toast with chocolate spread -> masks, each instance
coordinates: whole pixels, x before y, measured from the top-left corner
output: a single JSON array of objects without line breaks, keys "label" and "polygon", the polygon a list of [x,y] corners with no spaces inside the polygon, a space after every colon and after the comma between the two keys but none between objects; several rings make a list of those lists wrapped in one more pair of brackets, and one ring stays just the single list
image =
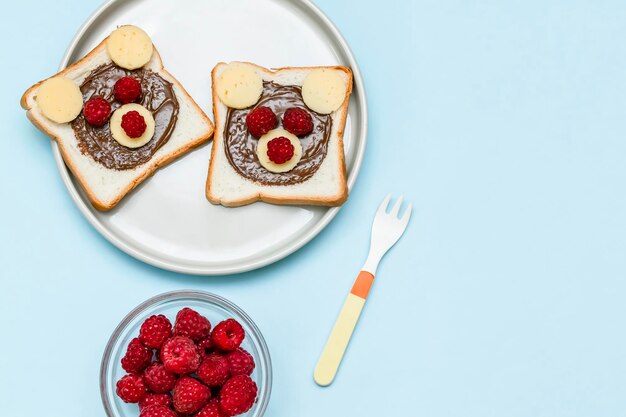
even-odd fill
[{"label": "toast with chocolate spread", "polygon": [[270,70],[251,63],[218,63],[212,72],[213,111],[216,128],[206,186],[206,197],[212,203],[232,207],[263,201],[275,204],[337,206],[343,204],[348,195],[344,154],[343,137],[352,85],[352,73],[348,67],[292,67]]},{"label": "toast with chocolate spread", "polygon": [[58,143],[63,159],[82,187],[94,207],[100,210],[110,210],[128,193],[162,166],[210,139],[214,130],[211,122],[178,81],[164,69],[160,56],[145,32],[133,26],[121,26],[84,57],[57,74],[30,87],[23,95],[21,103],[32,123]]}]

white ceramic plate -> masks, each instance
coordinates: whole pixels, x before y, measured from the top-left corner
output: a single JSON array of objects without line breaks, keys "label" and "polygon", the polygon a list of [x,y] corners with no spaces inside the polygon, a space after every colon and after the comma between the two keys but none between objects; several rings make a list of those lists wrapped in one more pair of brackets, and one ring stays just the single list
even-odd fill
[{"label": "white ceramic plate", "polygon": [[[356,62],[343,38],[326,16],[307,0],[110,0],[94,13],[78,32],[61,62],[61,69],[82,57],[120,24],[132,24],[142,27],[150,34],[163,59],[165,68],[178,79],[211,118],[210,71],[217,62],[239,60],[254,62],[267,67],[325,65],[347,65],[353,69],[354,85],[344,139],[349,185],[351,189],[358,174],[366,145],[367,111],[363,82]],[[111,212],[100,212],[94,209],[63,162],[57,145],[53,142],[53,149],[60,173],[72,197],[89,222],[109,241],[125,252],[145,262],[166,269],[185,273],[210,275],[236,273],[258,268],[281,259],[304,245],[320,232],[337,213],[339,208],[293,207],[257,203],[239,208],[227,208],[212,205],[206,200],[204,191],[211,144],[203,146],[162,169],[127,196]]]}]

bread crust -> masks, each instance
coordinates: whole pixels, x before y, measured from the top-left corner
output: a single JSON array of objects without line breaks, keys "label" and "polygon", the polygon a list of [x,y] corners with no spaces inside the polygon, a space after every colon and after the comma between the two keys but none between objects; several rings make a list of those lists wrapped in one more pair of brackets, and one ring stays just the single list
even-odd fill
[{"label": "bread crust", "polygon": [[[45,80],[40,81],[29,88],[22,96],[20,102],[21,107],[26,110],[27,117],[35,126],[58,144],[64,161],[66,165],[77,179],[93,206],[98,210],[107,211],[115,207],[121,199],[154,173],[158,169],[168,164],[189,151],[210,140],[214,131],[214,125],[177,79],[172,76],[164,67],[161,57],[154,46],[154,55],[158,64],[160,74],[164,74],[171,82],[175,84],[192,104],[209,128],[207,133],[189,141],[186,145],[156,159],[152,159],[142,166],[141,174],[135,178],[110,201],[103,201],[99,199],[94,191],[89,185],[82,173],[76,166],[70,157],[64,141],[58,134],[47,128],[37,119],[28,103],[39,87]],[[106,47],[107,37],[84,57],[49,78],[65,75],[85,64],[89,59],[102,52]],[[83,157],[90,158],[87,154]]]},{"label": "bread crust", "polygon": [[[221,102],[216,89],[216,73],[220,65],[227,65],[223,62],[218,62],[211,72],[213,112],[215,123],[215,132],[206,184],[206,197],[212,204],[218,204],[228,207],[237,207],[247,205],[259,201],[273,204],[284,205],[340,206],[348,199],[348,192],[343,138],[347,116],[347,110],[353,86],[353,78],[351,68],[344,66],[320,66],[298,67],[284,67],[269,69],[250,62],[241,62],[253,66],[267,74],[273,75],[286,70],[300,70],[309,71],[319,69],[331,69],[343,71],[348,76],[348,83],[344,100],[340,108],[335,111],[341,111],[342,117],[338,120],[339,126],[337,131],[340,163],[340,189],[336,195],[329,197],[322,197],[307,195],[292,197],[276,197],[269,193],[264,193],[262,189],[257,193],[234,200],[224,200],[210,192],[214,174],[216,154],[223,145],[223,136],[224,122],[218,113],[218,103]],[[245,181],[250,181],[248,178],[240,177]]]}]

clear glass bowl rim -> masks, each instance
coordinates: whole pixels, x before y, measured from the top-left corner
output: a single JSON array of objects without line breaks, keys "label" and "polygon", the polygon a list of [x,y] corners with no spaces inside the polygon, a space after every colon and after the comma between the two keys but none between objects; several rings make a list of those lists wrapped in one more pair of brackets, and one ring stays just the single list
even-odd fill
[{"label": "clear glass bowl rim", "polygon": [[148,299],[140,304],[128,313],[116,327],[108,341],[102,357],[100,371],[100,390],[102,402],[108,417],[116,417],[112,409],[110,399],[106,388],[108,368],[115,343],[127,325],[151,306],[167,301],[179,299],[190,298],[211,303],[238,314],[245,323],[251,330],[252,337],[258,341],[260,352],[260,359],[264,362],[266,371],[263,376],[263,380],[258,382],[266,387],[263,396],[258,398],[259,404],[255,416],[260,417],[264,415],[268,405],[271,394],[272,382],[272,368],[271,359],[266,342],[259,329],[250,317],[239,307],[227,299],[212,293],[196,290],[177,290],[159,294]]}]

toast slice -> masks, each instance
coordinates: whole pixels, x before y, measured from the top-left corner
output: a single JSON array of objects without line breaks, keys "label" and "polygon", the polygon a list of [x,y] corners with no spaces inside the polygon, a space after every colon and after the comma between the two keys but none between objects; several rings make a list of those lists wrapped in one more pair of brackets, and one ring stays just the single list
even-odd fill
[{"label": "toast slice", "polygon": [[[306,76],[312,71],[320,69],[336,70],[346,85],[346,95],[340,107],[329,115],[332,121],[326,154],[318,168],[311,177],[301,182],[285,185],[268,185],[243,176],[231,164],[225,146],[225,137],[229,108],[220,98],[215,87],[219,76],[229,64],[219,62],[212,71],[212,94],[214,119],[216,128],[206,186],[206,198],[212,203],[230,207],[242,206],[258,201],[284,205],[309,205],[332,206],[341,205],[348,198],[344,153],[343,136],[348,110],[349,98],[352,88],[352,71],[347,67],[340,66],[326,67],[288,67],[271,70],[251,63],[237,62],[236,65],[246,65],[253,69],[261,78],[264,83],[270,82],[285,86],[296,86],[300,88]],[[277,114],[279,121],[283,115]],[[258,159],[255,154],[249,157]]]},{"label": "toast slice", "polygon": [[[147,162],[130,169],[119,170],[107,168],[79,149],[79,143],[73,130],[69,123],[56,123],[45,117],[38,105],[36,98],[42,81],[30,87],[21,97],[21,105],[27,112],[27,116],[33,124],[58,143],[63,159],[84,190],[93,206],[100,210],[111,210],[127,194],[158,169],[211,138],[213,131],[213,124],[176,79],[164,69],[160,55],[155,48],[150,61],[142,67],[151,70],[170,82],[179,105],[179,112],[173,129],[169,138],[152,156]],[[66,77],[80,85],[94,69],[112,62],[106,48],[107,37],[83,58],[52,77]]]}]

